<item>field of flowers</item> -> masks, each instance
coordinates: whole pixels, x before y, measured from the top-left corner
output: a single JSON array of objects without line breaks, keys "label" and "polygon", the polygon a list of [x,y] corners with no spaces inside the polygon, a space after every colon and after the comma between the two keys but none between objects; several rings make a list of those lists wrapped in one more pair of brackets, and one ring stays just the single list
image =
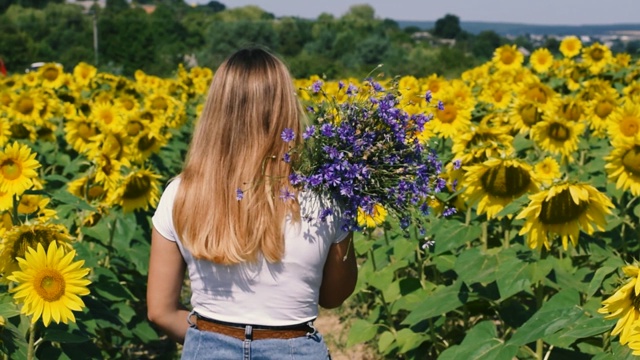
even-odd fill
[{"label": "field of flowers", "polygon": [[[384,208],[372,206],[354,245],[360,257],[359,281],[347,312],[354,319],[348,343],[369,342],[383,357],[415,359],[632,359],[640,350],[640,268],[636,262],[640,246],[640,111],[640,62],[627,54],[613,54],[602,44],[583,45],[576,37],[569,37],[562,41],[559,58],[543,47],[526,57],[510,44],[496,49],[494,59],[451,80],[435,74],[425,78],[375,76],[380,85],[396,90],[400,107],[415,119],[430,119],[421,131],[405,135],[435,150],[442,164],[443,190],[420,200],[431,208],[418,225],[407,226]],[[180,172],[193,124],[199,114],[213,71],[205,68],[178,69],[174,78],[160,78],[137,71],[134,80],[102,72],[82,62],[69,72],[52,62],[33,72],[0,78],[0,314],[0,353],[10,358],[150,358],[180,353],[175,344],[163,337],[146,320],[145,290],[151,215],[166,181]],[[295,81],[301,100],[314,113],[330,100],[349,102],[351,90],[368,87],[365,79],[325,79],[319,76]],[[328,119],[338,123],[339,113]]]}]

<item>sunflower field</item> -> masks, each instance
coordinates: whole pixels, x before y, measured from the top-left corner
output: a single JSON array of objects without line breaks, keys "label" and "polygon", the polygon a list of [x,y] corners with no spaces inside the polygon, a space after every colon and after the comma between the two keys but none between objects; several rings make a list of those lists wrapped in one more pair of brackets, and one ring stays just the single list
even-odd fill
[{"label": "sunflower field", "polygon": [[[369,228],[356,236],[355,248],[359,256],[359,282],[346,311],[351,320],[348,344],[367,342],[384,358],[425,359],[633,359],[640,351],[640,265],[636,262],[640,247],[640,119],[640,61],[625,53],[613,54],[603,43],[583,44],[575,37],[565,37],[560,46],[560,57],[541,47],[525,57],[513,44],[496,48],[492,60],[451,80],[435,74],[425,78],[402,76],[390,80],[380,75],[381,84],[396,82],[402,107],[408,114],[431,113],[432,117],[421,133],[410,134],[437,150],[447,189],[426,200],[431,209],[424,231],[401,231],[396,219],[376,219]],[[150,241],[150,219],[165,183],[180,172],[194,122],[197,118],[214,71],[208,68],[178,68],[173,78],[161,78],[137,71],[132,79],[101,72],[82,62],[68,72],[52,62],[33,72],[0,77],[0,354],[12,359],[175,358],[181,350],[147,322],[145,297]],[[365,79],[328,79],[318,76],[296,80],[302,102],[311,108],[323,99],[309,89],[321,83],[326,93],[343,100],[348,85],[361,86]],[[443,105],[434,111],[427,102],[431,96]]]}]

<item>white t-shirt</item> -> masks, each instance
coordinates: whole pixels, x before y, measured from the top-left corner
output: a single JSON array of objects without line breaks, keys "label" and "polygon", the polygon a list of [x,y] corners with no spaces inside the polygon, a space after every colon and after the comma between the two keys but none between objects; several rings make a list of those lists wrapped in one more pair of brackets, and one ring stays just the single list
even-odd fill
[{"label": "white t-shirt", "polygon": [[[318,316],[318,302],[323,268],[330,246],[345,239],[348,233],[340,229],[339,217],[328,216],[325,222],[317,220],[310,221],[302,220],[298,223],[292,223],[287,216],[285,223],[285,251],[283,259],[277,263],[270,263],[262,258],[255,263],[244,263],[233,265],[221,265],[205,260],[196,260],[183,245],[174,230],[172,212],[175,195],[180,183],[180,177],[168,184],[161,198],[152,220],[154,228],[166,239],[176,242],[188,268],[192,292],[191,305],[198,314],[206,317],[223,321],[246,324],[280,326],[306,322]],[[318,214],[323,207],[317,197],[307,193],[299,194],[302,214]]]}]

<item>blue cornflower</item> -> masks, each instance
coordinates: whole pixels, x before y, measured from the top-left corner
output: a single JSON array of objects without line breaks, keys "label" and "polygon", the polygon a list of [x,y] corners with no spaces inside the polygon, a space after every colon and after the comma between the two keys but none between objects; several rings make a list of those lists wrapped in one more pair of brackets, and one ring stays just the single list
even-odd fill
[{"label": "blue cornflower", "polygon": [[318,93],[321,89],[323,85],[323,82],[320,80],[316,80],[312,85],[312,90],[314,93]]},{"label": "blue cornflower", "polygon": [[295,186],[301,184],[303,181],[304,180],[302,176],[296,173],[291,173],[289,176],[289,182],[293,185]]},{"label": "blue cornflower", "polygon": [[461,165],[461,160],[459,159],[457,159],[453,161],[452,166],[453,164],[453,169],[456,170],[460,169]]},{"label": "blue cornflower", "polygon": [[291,157],[289,153],[287,151],[283,156],[282,160],[286,163],[290,163],[291,159]]},{"label": "blue cornflower", "polygon": [[333,215],[333,210],[330,208],[326,208],[322,210],[320,214],[320,218],[321,222],[326,222],[326,218],[331,215]]},{"label": "blue cornflower", "polygon": [[344,87],[344,83],[341,79],[338,83],[338,89],[340,90]]},{"label": "blue cornflower", "polygon": [[244,193],[239,187],[236,191],[236,197],[237,201],[241,201],[243,199]]},{"label": "blue cornflower", "polygon": [[315,113],[315,110],[313,106],[307,106],[306,108],[307,112],[312,113],[312,114]]},{"label": "blue cornflower", "polygon": [[431,90],[427,90],[426,95],[425,93],[425,98],[428,103],[430,103],[432,99],[432,92]]},{"label": "blue cornflower", "polygon": [[332,125],[328,123],[326,123],[322,125],[320,131],[323,136],[328,137],[333,137],[334,135],[334,129]]},{"label": "blue cornflower", "polygon": [[288,143],[288,142],[292,141],[295,137],[295,133],[293,129],[289,128],[286,128],[282,131],[281,136],[282,140]]},{"label": "blue cornflower", "polygon": [[437,107],[439,108],[437,109],[441,111],[445,109],[444,104],[442,101],[438,101]]},{"label": "blue cornflower", "polygon": [[349,84],[348,89],[347,87],[346,94],[349,95],[355,95],[353,94],[357,93],[358,88],[354,85],[353,84]]},{"label": "blue cornflower", "polygon": [[443,212],[443,216],[446,217],[450,216],[456,213],[457,211],[455,207],[447,207]]},{"label": "blue cornflower", "polygon": [[284,202],[295,199],[295,193],[291,192],[290,192],[288,187],[287,187],[280,189],[280,194],[279,198]]},{"label": "blue cornflower", "polygon": [[309,127],[308,125],[302,136],[304,140],[306,140],[314,135],[315,131],[315,127],[314,125],[310,125]]}]

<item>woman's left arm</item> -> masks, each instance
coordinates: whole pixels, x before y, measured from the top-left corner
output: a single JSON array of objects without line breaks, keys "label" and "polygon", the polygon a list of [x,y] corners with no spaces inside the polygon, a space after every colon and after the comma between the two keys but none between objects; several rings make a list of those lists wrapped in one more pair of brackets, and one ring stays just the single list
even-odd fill
[{"label": "woman's left arm", "polygon": [[147,298],[147,315],[149,320],[155,324],[171,338],[182,344],[189,326],[187,319],[189,312],[180,302],[180,294],[183,283],[186,265],[176,243],[163,237],[157,230],[153,229],[152,234],[151,250],[148,277]]}]

